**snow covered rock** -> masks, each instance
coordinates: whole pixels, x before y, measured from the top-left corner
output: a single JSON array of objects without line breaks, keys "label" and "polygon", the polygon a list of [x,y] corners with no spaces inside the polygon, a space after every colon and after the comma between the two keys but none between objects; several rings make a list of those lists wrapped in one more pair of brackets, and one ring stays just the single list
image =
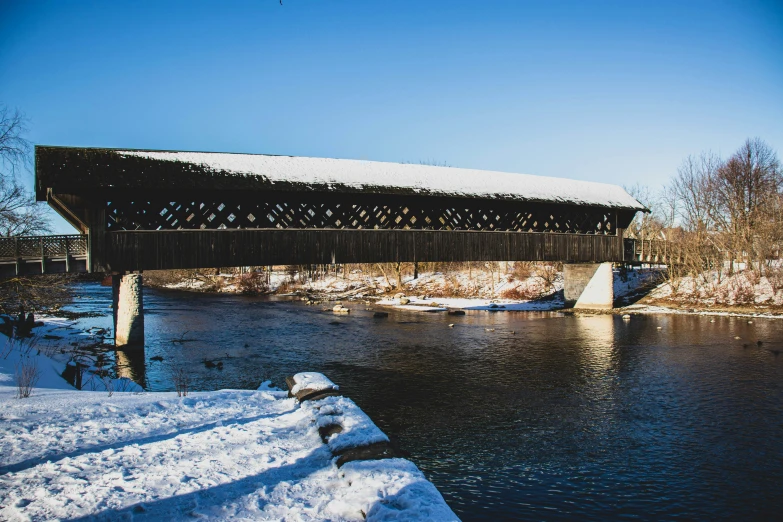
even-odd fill
[{"label": "snow covered rock", "polygon": [[340,304],[335,305],[332,310],[335,313],[350,313],[350,309],[344,307]]},{"label": "snow covered rock", "polygon": [[389,439],[353,401],[344,397],[331,396],[316,402],[309,402],[302,407],[311,410],[316,419],[316,425],[320,428],[336,425],[341,426],[341,430],[329,436],[326,442],[333,454],[338,455],[346,450],[362,446],[366,446],[380,442],[388,443]]},{"label": "snow covered rock", "polygon": [[339,395],[339,386],[334,383],[321,373],[313,372],[302,372],[296,374],[292,377],[286,379],[291,395],[301,401],[310,400],[314,398],[320,398],[331,395]]},{"label": "snow covered rock", "polygon": [[322,374],[313,372],[296,374],[289,381],[292,394],[301,400],[303,409],[310,412],[315,419],[315,424],[323,441],[337,459],[336,463],[339,468],[346,463],[359,460],[376,460],[390,458],[397,456],[388,438],[352,400],[338,395],[333,383]]}]

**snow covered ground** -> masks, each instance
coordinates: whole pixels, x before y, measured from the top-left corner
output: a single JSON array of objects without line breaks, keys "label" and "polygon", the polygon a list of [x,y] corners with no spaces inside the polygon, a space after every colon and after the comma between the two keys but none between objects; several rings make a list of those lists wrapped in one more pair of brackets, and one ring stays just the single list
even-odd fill
[{"label": "snow covered ground", "polygon": [[[774,279],[774,273],[771,277],[759,276],[748,270],[739,271],[730,276],[713,271],[700,274],[698,278],[686,276],[674,281],[659,282],[649,293],[643,302],[631,304],[622,308],[623,312],[657,314],[688,314],[718,316],[747,317],[782,318],[780,308],[783,304],[783,292],[780,288],[781,282]],[[615,283],[615,294],[626,292],[632,294],[634,290],[622,288],[618,291],[618,282],[616,278]],[[656,282],[654,273],[649,273],[650,282]],[[639,286],[629,278],[628,285]],[[640,272],[633,277],[644,277],[644,272]]]},{"label": "snow covered ground", "polygon": [[735,311],[715,309],[685,308],[675,308],[667,306],[640,304],[634,304],[622,308],[622,312],[628,312],[634,314],[667,314],[690,315],[757,318],[778,319],[783,319],[783,315],[776,313],[766,312],[762,310],[756,311]]},{"label": "snow covered ground", "polygon": [[760,305],[783,306],[783,284],[780,280],[773,277],[761,276],[750,270],[743,270],[730,275],[713,271],[705,272],[696,277],[686,276],[675,282],[667,282],[651,293],[651,298],[667,300],[682,303],[700,303],[704,305]]},{"label": "snow covered ground", "polygon": [[[349,398],[335,397],[301,404],[265,383],[259,390],[227,390],[189,394],[163,393],[75,391],[59,375],[62,364],[34,351],[24,354],[15,346],[0,356],[0,520],[82,519],[87,520],[175,520],[183,518],[277,520],[364,520],[458,520],[438,492],[413,463],[403,459],[353,461],[338,468],[332,452],[367,435],[374,440],[385,436]],[[18,398],[14,378],[20,359],[33,358],[41,375],[29,398]],[[323,443],[317,429],[336,421],[347,428]]]},{"label": "snow covered ground", "polygon": [[425,311],[429,312],[444,311],[452,309],[499,311],[543,311],[561,309],[564,305],[563,300],[558,298],[542,301],[526,301],[499,299],[495,300],[476,298],[425,298],[410,296],[408,305],[401,305],[399,299],[389,298],[377,301],[377,305],[392,306],[396,308],[417,311]]},{"label": "snow covered ground", "polygon": [[[557,310],[564,307],[562,292],[564,285],[562,272],[557,272],[552,264],[508,263],[477,263],[467,268],[463,265],[446,266],[443,271],[429,272],[422,271],[417,279],[413,279],[408,268],[401,288],[397,288],[394,274],[386,268],[385,276],[379,276],[373,266],[358,265],[346,274],[324,273],[312,280],[279,270],[272,273],[269,290],[297,294],[306,293],[315,299],[328,300],[349,298],[378,299],[378,304],[418,312],[441,312],[451,309],[501,311],[540,311]],[[705,272],[697,278],[686,276],[670,282],[660,283],[664,276],[661,268],[630,269],[624,272],[614,270],[614,288],[615,306],[622,307],[634,304],[634,311],[640,312],[643,308],[633,303],[644,297],[651,313],[714,313],[719,309],[734,315],[753,315],[759,313],[768,316],[780,315],[783,304],[783,272],[778,264],[770,266],[765,276],[758,276],[738,264],[735,275],[727,276],[727,269],[720,272]],[[224,274],[225,285],[221,291],[237,292],[233,274]],[[402,303],[395,296],[402,293],[408,301]]]},{"label": "snow covered ground", "polygon": [[[490,271],[480,263],[471,269],[451,270],[444,272],[422,272],[416,280],[410,275],[403,278],[403,288],[399,292],[386,277],[364,273],[357,268],[346,274],[327,274],[303,283],[294,283],[288,272],[276,271],[271,274],[270,290],[274,291],[283,287],[290,291],[297,290],[318,295],[327,300],[345,296],[378,299],[377,304],[418,312],[442,312],[451,309],[496,311],[541,311],[558,310],[564,307],[562,292],[564,284],[563,275],[552,267],[543,265],[530,269],[529,273],[515,271],[513,263],[495,263],[495,269]],[[657,270],[629,270],[623,274],[618,270],[614,271],[614,294],[616,299],[635,294],[642,287],[655,280],[658,275]],[[232,274],[222,274],[225,284],[220,291],[225,292],[236,292],[237,288]],[[168,285],[169,288],[190,289],[199,290],[203,285],[194,286],[184,282]],[[407,300],[402,303],[396,295],[403,294]]]},{"label": "snow covered ground", "polygon": [[[543,294],[543,298],[526,300],[497,298],[465,298],[406,295],[404,302],[397,298],[389,297],[379,300],[376,304],[416,311],[436,312],[451,309],[497,311],[545,311],[562,309],[565,305],[561,294],[557,293],[564,288],[562,274],[558,273],[549,292],[536,286],[540,284],[540,278],[534,276],[520,283],[506,277],[502,278],[496,285],[496,294],[501,294],[515,284],[526,289],[536,288],[536,292]],[[631,270],[623,275],[616,269],[614,275],[614,293],[615,299],[631,294],[655,279],[657,273],[650,271],[641,271]],[[431,288],[433,280],[437,281],[443,274],[433,274],[424,279],[424,284],[411,285],[413,294],[424,288]],[[490,292],[488,286],[485,282],[482,291]]]}]

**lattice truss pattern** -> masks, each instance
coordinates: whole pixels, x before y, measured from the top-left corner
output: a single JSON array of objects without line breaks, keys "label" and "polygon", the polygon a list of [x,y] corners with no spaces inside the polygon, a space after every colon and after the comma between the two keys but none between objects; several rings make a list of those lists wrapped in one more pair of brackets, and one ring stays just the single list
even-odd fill
[{"label": "lattice truss pattern", "polygon": [[235,202],[182,202],[135,201],[131,202],[109,202],[107,206],[107,227],[109,231],[129,230],[226,229],[289,229],[397,229],[550,232],[613,235],[616,221],[615,211],[606,208],[565,206],[537,207],[531,204],[527,210],[493,210],[489,208],[443,208],[340,203],[284,202],[239,203]]}]

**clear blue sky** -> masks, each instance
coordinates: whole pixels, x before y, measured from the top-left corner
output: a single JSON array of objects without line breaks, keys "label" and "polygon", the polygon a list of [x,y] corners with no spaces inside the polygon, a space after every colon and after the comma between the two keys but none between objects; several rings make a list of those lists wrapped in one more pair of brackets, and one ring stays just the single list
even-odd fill
[{"label": "clear blue sky", "polygon": [[0,1],[0,101],[24,111],[31,120],[29,138],[38,144],[266,153],[398,161],[436,160],[454,166],[528,173],[631,185],[637,182],[657,188],[672,176],[685,155],[709,149],[727,156],[748,137],[758,136],[783,153],[783,1],[540,1],[351,1],[257,0],[240,2]]}]

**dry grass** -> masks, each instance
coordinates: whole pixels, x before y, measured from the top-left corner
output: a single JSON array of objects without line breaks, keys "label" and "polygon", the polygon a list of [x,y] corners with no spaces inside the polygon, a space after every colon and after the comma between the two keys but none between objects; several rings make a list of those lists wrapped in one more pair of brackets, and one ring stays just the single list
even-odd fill
[{"label": "dry grass", "polygon": [[739,304],[750,304],[755,302],[755,288],[753,283],[746,278],[734,278],[725,284],[715,289],[714,294],[715,302],[719,304],[726,304],[730,305]]},{"label": "dry grass", "polygon": [[39,340],[39,336],[35,335],[27,338],[8,337],[2,350],[0,350],[0,358],[6,359],[14,350],[18,351],[22,357],[27,357],[34,351],[40,354],[40,350],[37,348]]},{"label": "dry grass", "polygon": [[198,291],[213,292],[220,291],[226,284],[225,278],[219,275],[215,269],[184,269],[182,270],[153,270],[144,272],[144,285],[151,287],[163,287],[180,283],[189,283],[187,284],[201,283],[202,286],[197,288]]},{"label": "dry grass", "polygon": [[506,289],[499,294],[501,298],[514,300],[530,300],[537,299],[545,295],[537,286],[523,286],[519,285],[511,288]]},{"label": "dry grass", "polygon": [[76,276],[65,274],[58,274],[54,275],[38,275],[31,277],[13,277],[0,279],[0,312],[12,315],[18,312],[19,308],[30,311],[57,308],[68,303],[71,297],[71,288],[69,284],[74,280]]},{"label": "dry grass", "polygon": [[41,373],[38,367],[38,357],[22,356],[15,366],[15,380],[17,388],[17,398],[28,398],[32,392],[40,377]]},{"label": "dry grass", "polygon": [[283,294],[292,293],[297,290],[300,289],[300,285],[291,279],[287,279],[280,283],[276,291],[279,294]]},{"label": "dry grass", "polygon": [[514,263],[511,273],[512,280],[523,281],[527,280],[530,276],[534,274],[535,263],[529,262],[523,262],[519,261]]},{"label": "dry grass", "polygon": [[266,282],[266,277],[262,274],[258,272],[250,272],[240,275],[237,279],[237,287],[240,292],[244,294],[259,294],[266,293],[270,290]]},{"label": "dry grass", "polygon": [[179,366],[172,370],[172,379],[174,383],[175,390],[178,397],[183,397],[187,396],[188,391],[189,387],[189,376],[183,367]]},{"label": "dry grass", "polygon": [[774,267],[767,270],[766,276],[774,292],[776,293],[783,290],[783,267]]}]

